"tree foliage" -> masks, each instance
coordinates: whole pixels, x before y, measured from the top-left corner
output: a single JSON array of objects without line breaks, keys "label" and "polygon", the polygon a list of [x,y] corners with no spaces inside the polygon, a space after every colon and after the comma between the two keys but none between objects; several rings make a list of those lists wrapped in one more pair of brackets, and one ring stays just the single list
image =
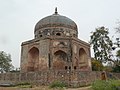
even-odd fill
[{"label": "tree foliage", "polygon": [[118,50],[116,54],[116,58],[117,56],[120,61],[120,50]]},{"label": "tree foliage", "polygon": [[11,61],[11,55],[10,54],[6,54],[4,51],[0,51],[0,73],[6,72],[10,71],[13,67],[13,65],[11,63],[12,59]]},{"label": "tree foliage", "polygon": [[120,60],[116,60],[115,62],[115,66],[113,68],[113,72],[117,72],[120,73]]},{"label": "tree foliage", "polygon": [[120,32],[120,20],[119,22],[118,20],[116,29],[119,34]]},{"label": "tree foliage", "polygon": [[116,54],[117,60],[114,61],[114,65],[115,64],[113,68],[113,72],[117,72],[120,73],[120,50],[117,50]]},{"label": "tree foliage", "polygon": [[92,70],[95,71],[102,71],[103,69],[103,64],[99,61],[93,58],[92,59]]},{"label": "tree foliage", "polygon": [[113,44],[108,35],[109,33],[107,28],[103,27],[100,27],[96,28],[96,31],[91,33],[93,34],[89,37],[91,37],[90,43],[93,47],[95,59],[100,61],[101,62],[106,62],[111,60],[111,56],[112,46]]}]

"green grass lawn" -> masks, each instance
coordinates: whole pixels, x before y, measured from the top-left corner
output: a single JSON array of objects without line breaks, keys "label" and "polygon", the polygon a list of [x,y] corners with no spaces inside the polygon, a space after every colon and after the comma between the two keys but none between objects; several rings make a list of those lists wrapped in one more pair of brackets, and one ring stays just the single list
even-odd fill
[{"label": "green grass lawn", "polygon": [[92,83],[92,90],[117,90],[118,87],[120,87],[120,80],[105,80],[107,81],[101,80],[96,80],[96,81]]}]

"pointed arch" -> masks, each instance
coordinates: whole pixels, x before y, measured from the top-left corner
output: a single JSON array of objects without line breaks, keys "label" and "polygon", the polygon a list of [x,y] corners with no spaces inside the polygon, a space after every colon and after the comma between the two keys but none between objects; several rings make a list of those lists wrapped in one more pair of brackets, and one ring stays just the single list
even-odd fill
[{"label": "pointed arch", "polygon": [[31,48],[28,52],[28,64],[27,71],[29,72],[30,71],[34,71],[38,69],[38,65],[39,57],[39,49],[35,47]]},{"label": "pointed arch", "polygon": [[67,59],[67,55],[64,51],[60,50],[59,50],[55,52],[54,55],[58,60],[61,60],[66,61]]},{"label": "pointed arch", "polygon": [[80,48],[79,51],[79,60],[80,64],[86,63],[87,61],[87,55],[84,49],[82,48]]},{"label": "pointed arch", "polygon": [[67,55],[64,51],[60,50],[59,50],[54,53],[53,64],[53,69],[60,70],[64,70],[66,65],[67,59]]}]

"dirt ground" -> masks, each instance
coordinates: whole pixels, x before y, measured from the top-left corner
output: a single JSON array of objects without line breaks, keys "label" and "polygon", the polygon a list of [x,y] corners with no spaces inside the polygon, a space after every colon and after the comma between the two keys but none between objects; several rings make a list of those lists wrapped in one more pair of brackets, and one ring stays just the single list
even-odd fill
[{"label": "dirt ground", "polygon": [[90,89],[91,87],[90,86],[88,87],[74,88],[70,88],[56,89],[51,89],[48,87],[42,86],[44,87],[40,86],[42,87],[29,88],[24,88],[10,87],[0,87],[0,90],[92,90]]}]

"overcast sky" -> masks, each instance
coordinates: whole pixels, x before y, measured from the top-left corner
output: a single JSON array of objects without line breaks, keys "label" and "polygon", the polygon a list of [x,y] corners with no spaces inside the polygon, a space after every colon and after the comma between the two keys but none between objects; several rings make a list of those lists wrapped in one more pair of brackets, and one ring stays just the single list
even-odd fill
[{"label": "overcast sky", "polygon": [[78,26],[79,38],[87,42],[88,42],[90,38],[90,32],[96,30],[94,29],[100,26],[104,26],[110,29],[110,32],[112,36],[115,32],[115,30],[117,19],[120,19],[120,0],[0,0],[0,51],[5,51],[6,53],[10,53],[12,57],[12,62],[15,67],[19,67],[20,65],[20,57],[21,43],[24,41],[30,40],[34,38],[34,29],[35,25],[38,21],[44,17],[45,17],[54,13],[55,6],[56,7],[58,7],[58,14],[66,16],[76,22],[77,26]]}]

